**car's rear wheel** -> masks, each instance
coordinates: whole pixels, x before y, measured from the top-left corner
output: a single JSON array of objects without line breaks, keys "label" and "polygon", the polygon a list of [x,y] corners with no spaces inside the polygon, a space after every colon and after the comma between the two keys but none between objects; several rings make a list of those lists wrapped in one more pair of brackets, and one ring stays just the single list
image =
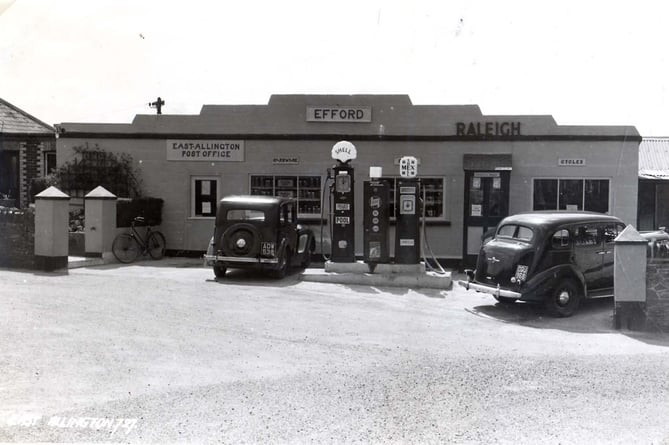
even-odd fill
[{"label": "car's rear wheel", "polygon": [[227,270],[227,266],[217,264],[213,266],[213,271],[215,275],[216,278],[224,278],[225,275]]},{"label": "car's rear wheel", "polygon": [[568,317],[574,314],[579,307],[582,296],[581,286],[572,279],[564,279],[554,288],[553,292],[546,297],[544,304],[547,310],[552,316],[561,317]]}]

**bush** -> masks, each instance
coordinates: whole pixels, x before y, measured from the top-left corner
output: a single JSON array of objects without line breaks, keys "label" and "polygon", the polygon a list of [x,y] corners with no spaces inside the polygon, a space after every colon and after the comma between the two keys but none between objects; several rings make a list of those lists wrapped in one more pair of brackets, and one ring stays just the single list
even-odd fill
[{"label": "bush", "polygon": [[145,218],[145,224],[153,226],[159,226],[162,222],[162,212],[163,200],[159,198],[141,197],[143,198],[123,199],[118,199],[117,204],[117,227],[130,227],[132,220],[139,215]]}]

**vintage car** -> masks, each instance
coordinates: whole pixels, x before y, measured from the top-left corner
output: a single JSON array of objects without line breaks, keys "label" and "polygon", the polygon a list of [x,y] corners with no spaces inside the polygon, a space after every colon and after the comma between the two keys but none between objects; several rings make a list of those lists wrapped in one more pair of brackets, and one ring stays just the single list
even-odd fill
[{"label": "vintage car", "polygon": [[619,219],[613,216],[590,212],[557,212],[540,211],[516,214],[503,219],[498,225],[493,238],[482,245],[478,256],[475,270],[466,270],[468,280],[459,282],[466,288],[491,294],[501,303],[510,303],[518,300],[543,303],[550,314],[562,317],[570,316],[577,310],[582,298],[590,298],[612,296],[614,284],[614,240],[626,225]]},{"label": "vintage car", "polygon": [[225,197],[218,204],[214,233],[204,258],[205,265],[213,267],[216,278],[224,278],[227,268],[258,268],[268,271],[274,278],[283,278],[290,266],[308,267],[315,248],[315,239],[312,231],[298,223],[296,200],[292,198],[242,195]]}]

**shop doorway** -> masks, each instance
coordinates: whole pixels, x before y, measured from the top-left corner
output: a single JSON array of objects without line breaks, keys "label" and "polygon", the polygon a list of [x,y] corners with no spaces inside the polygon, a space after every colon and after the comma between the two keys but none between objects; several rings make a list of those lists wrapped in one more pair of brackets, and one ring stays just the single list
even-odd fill
[{"label": "shop doorway", "polygon": [[464,244],[463,258],[465,265],[474,266],[484,235],[490,230],[495,228],[504,217],[508,216],[509,200],[509,185],[510,171],[481,171],[465,170]]},{"label": "shop doorway", "polygon": [[18,198],[19,190],[19,151],[10,151],[0,151],[0,200],[2,200],[4,206],[11,207],[19,206]]}]

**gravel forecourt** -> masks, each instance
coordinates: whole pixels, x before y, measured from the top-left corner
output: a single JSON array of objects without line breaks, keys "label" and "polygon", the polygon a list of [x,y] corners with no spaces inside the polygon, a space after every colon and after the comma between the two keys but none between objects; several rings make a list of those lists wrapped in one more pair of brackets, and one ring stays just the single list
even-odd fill
[{"label": "gravel forecourt", "polygon": [[669,444],[669,335],[617,331],[612,328],[612,300],[589,301],[576,316],[564,320],[546,317],[540,308],[528,304],[500,305],[490,296],[469,292],[454,284],[451,290],[384,288],[300,282],[296,273],[278,281],[247,271],[230,271],[226,279],[215,281],[212,272],[195,259],[167,258],[162,261],[72,269],[66,274],[0,270],[0,442],[28,442],[338,444],[445,444],[582,444]]}]

